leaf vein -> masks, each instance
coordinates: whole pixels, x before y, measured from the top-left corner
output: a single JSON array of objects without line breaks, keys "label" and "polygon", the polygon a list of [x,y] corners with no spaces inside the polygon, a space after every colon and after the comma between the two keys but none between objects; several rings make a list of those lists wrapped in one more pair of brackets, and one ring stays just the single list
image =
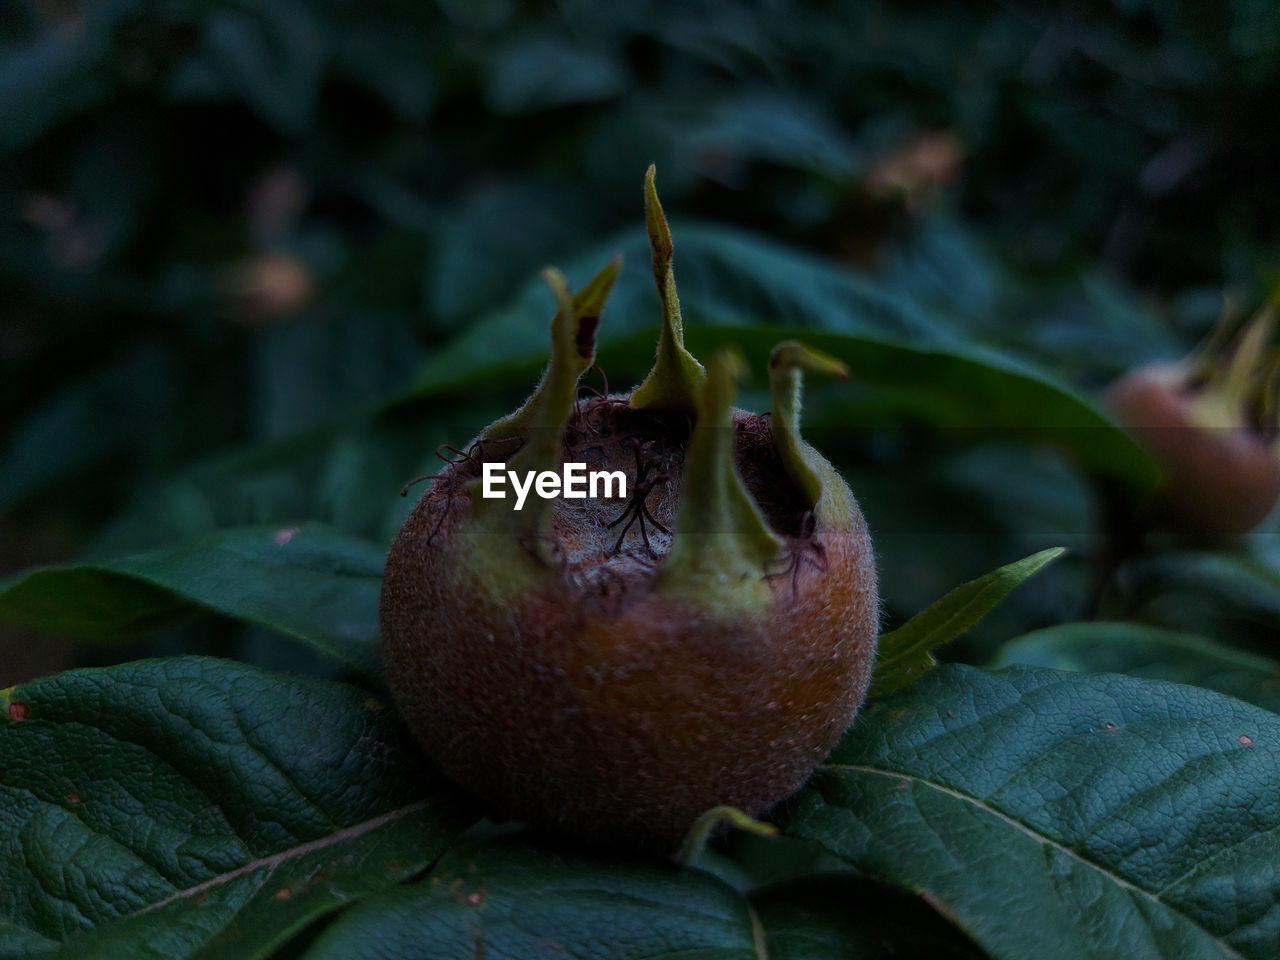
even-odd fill
[{"label": "leaf vein", "polygon": [[423,800],[393,810],[374,818],[313,840],[246,863],[235,869],[174,893],[135,912],[135,915],[158,909],[178,900],[193,896],[266,867],[270,875],[282,864],[343,841],[356,838],[366,833],[425,809],[429,801]]},{"label": "leaf vein", "polygon": [[1218,850],[1208,857],[1195,863],[1186,871],[1162,886],[1157,894],[1161,896],[1168,891],[1199,872],[1214,865],[1216,861],[1234,851],[1245,844],[1255,842],[1258,838],[1273,834],[1280,835],[1280,823],[1264,830],[1256,831],[1252,834]]},{"label": "leaf vein", "polygon": [[1096,871],[1126,891],[1143,897],[1165,908],[1173,911],[1209,937],[1231,957],[1242,958],[1241,954],[1196,920],[1181,911],[1177,911],[1156,892],[1149,891],[1066,845],[1045,835],[980,798],[924,777],[900,771],[887,770],[866,765],[829,763],[819,766],[820,770],[845,771],[872,774],[888,778],[906,779],[973,805],[1018,830],[1042,845],[1052,847],[1072,859]]}]

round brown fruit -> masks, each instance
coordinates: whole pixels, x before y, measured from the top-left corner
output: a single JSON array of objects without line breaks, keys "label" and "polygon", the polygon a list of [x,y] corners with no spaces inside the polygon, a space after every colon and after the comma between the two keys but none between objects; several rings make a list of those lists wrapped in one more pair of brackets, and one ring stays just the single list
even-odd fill
[{"label": "round brown fruit", "polygon": [[[686,352],[670,269],[671,245],[649,173],[646,198],[664,321],[655,369],[635,393],[577,400],[577,379],[594,360],[594,332],[616,263],[571,299],[555,276],[561,306],[553,322],[552,359],[540,387],[521,410],[487,429],[436,478],[408,517],[387,558],[380,622],[387,678],[405,721],[440,769],[503,815],[588,841],[673,850],[704,812],[725,804],[757,816],[797,789],[845,731],[865,694],[874,657],[879,615],[873,553],[863,514],[837,472],[798,435],[801,371],[843,373],[842,365],[795,342],[782,343],[771,357],[772,418],[735,409],[731,397],[743,363],[733,351],[718,352],[706,371]],[[524,506],[479,496],[482,465],[497,460],[513,470],[558,470],[564,461],[627,474],[627,497],[529,499]]]}]

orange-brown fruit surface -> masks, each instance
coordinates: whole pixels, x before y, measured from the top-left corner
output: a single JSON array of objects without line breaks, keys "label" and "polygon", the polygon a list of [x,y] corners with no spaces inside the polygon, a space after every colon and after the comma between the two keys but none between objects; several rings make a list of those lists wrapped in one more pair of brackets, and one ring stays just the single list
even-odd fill
[{"label": "orange-brown fruit surface", "polygon": [[[646,198],[664,321],[657,361],[648,379],[633,394],[577,398],[577,379],[594,359],[594,332],[616,265],[611,265],[572,300],[553,274],[561,306],[552,324],[552,358],[541,385],[522,409],[487,429],[433,481],[406,521],[389,554],[380,607],[384,663],[397,704],[410,728],[442,771],[489,803],[494,813],[592,842],[673,850],[703,813],[726,804],[757,816],[797,789],[845,731],[866,692],[874,657],[879,615],[873,553],[864,517],[839,474],[798,435],[801,371],[843,374],[842,364],[793,342],[781,343],[771,358],[772,417],[733,408],[733,389],[744,364],[734,352],[720,352],[705,370],[685,349],[670,267],[671,245],[649,173]],[[503,463],[505,469],[558,471],[568,461],[626,476],[626,494],[542,499],[532,492],[519,511],[509,486],[506,499],[482,497],[484,463]]]}]

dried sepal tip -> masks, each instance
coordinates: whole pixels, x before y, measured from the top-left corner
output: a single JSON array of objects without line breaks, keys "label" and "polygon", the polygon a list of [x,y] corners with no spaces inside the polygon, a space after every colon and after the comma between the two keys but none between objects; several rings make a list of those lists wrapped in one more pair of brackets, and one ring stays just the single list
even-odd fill
[{"label": "dried sepal tip", "polygon": [[562,401],[564,393],[574,396],[578,379],[595,363],[596,334],[603,309],[619,272],[621,257],[615,257],[570,299],[567,307],[560,294],[568,295],[567,283],[559,271],[552,268],[544,269],[543,276],[557,298],[557,311],[552,321],[552,356],[537,388],[519,409],[489,426],[482,434],[483,441],[492,442],[521,436],[542,417],[540,410],[548,403],[550,395],[556,393]]}]

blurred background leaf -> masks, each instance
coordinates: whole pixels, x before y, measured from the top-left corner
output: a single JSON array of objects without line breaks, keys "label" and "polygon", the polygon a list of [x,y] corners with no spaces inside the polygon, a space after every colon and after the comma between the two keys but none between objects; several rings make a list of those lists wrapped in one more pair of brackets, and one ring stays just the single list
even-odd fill
[{"label": "blurred background leaf", "polygon": [[[43,951],[91,924],[86,951],[139,943],[177,955],[357,956],[388,935],[418,953],[502,948],[624,955],[683,949],[728,956],[1039,955],[1104,928],[1076,906],[1113,900],[1109,923],[1132,905],[1126,888],[1203,859],[1185,842],[1117,866],[1061,857],[1051,867],[1086,893],[1068,904],[1032,843],[1019,870],[980,878],[992,847],[919,819],[930,803],[987,828],[999,847],[1027,845],[1027,824],[1072,845],[1072,804],[1045,801],[1073,777],[1141,779],[1163,762],[1207,796],[1236,778],[1258,797],[1273,748],[1280,610],[1280,513],[1240,543],[1211,547],[1155,537],[1110,576],[1108,524],[1158,482],[1155,464],[1098,408],[1099,391],[1133,365],[1185,356],[1225,309],[1280,290],[1280,6],[1268,0],[1083,0],[1076,2],[729,0],[365,0],[19,0],[0,7],[0,681],[6,692],[13,795],[38,829],[71,829],[98,810],[108,832],[132,821],[130,762],[158,784],[144,812],[180,842],[201,817],[233,821],[209,835],[235,855],[182,863],[173,883],[130,893],[131,919],[78,890],[50,899],[22,848],[7,847],[20,923],[0,924],[1,950]],[[1070,549],[937,655],[972,664],[1030,664],[997,674],[948,665],[868,711],[840,750],[902,750],[886,774],[829,769],[797,800],[802,838],[715,840],[697,871],[557,847],[484,821],[421,873],[473,814],[404,807],[425,764],[384,714],[375,652],[380,562],[420,489],[401,490],[526,397],[544,363],[553,300],[537,273],[554,262],[579,286],[618,252],[624,262],[600,329],[598,388],[630,389],[651,362],[659,315],[642,218],[642,175],[651,162],[671,224],[689,345],[700,354],[737,342],[756,371],[739,402],[766,409],[765,361],[775,341],[798,336],[849,363],[852,382],[807,384],[804,433],[849,479],[873,530],[886,632],[965,582],[1051,546]],[[1239,927],[1266,897],[1228,902],[1221,858],[1209,861],[1203,917],[1243,955],[1274,954],[1275,929]],[[947,777],[981,777],[999,752],[1045,767],[1006,797]],[[930,723],[968,739],[968,762],[911,770]],[[1219,840],[1249,833],[1225,803],[1183,809],[1191,829]],[[1152,934],[1207,947],[1185,901]],[[125,841],[93,870],[151,855]],[[230,733],[219,741],[186,736],[197,721]],[[988,923],[1035,900],[1026,924]],[[1204,743],[1232,770],[1205,776]],[[191,810],[165,805],[177,780]],[[24,914],[28,888],[52,905]],[[1068,933],[1043,944],[1044,916]],[[1053,736],[1080,754],[1066,770]],[[973,869],[952,883],[957,850]]]},{"label": "blurred background leaf", "polygon": [[[986,663],[1005,638],[1076,619],[1087,605],[1100,524],[1095,485],[1108,476],[1132,495],[1153,481],[1152,467],[1094,407],[1095,392],[1132,364],[1184,354],[1220,313],[1224,290],[1247,303],[1275,284],[1280,253],[1280,127],[1280,15],[1266,2],[886,3],[483,2],[246,3],[241,0],[25,0],[0,10],[0,574],[77,557],[94,562],[203,542],[231,527],[316,523],[385,547],[411,504],[395,495],[409,478],[434,471],[436,445],[461,443],[524,397],[542,362],[551,300],[536,272],[553,261],[579,284],[618,251],[625,264],[602,326],[602,365],[615,389],[629,389],[651,354],[657,312],[641,225],[641,174],[651,161],[675,228],[676,267],[693,343],[703,350],[730,337],[748,344],[758,372],[772,337],[798,331],[840,354],[858,373],[854,385],[812,385],[805,430],[853,483],[874,531],[890,627],[955,586],[1036,550],[1063,543],[1073,550],[944,654]],[[1125,570],[1101,613],[1132,622],[1179,627],[1262,654],[1280,621],[1271,578],[1280,567],[1259,535],[1244,550],[1203,556],[1161,549]],[[86,648],[11,630],[0,635],[0,683],[71,663],[195,649],[321,672],[333,669],[304,651],[265,644],[260,628],[222,619],[160,631],[151,641]],[[742,403],[762,405],[759,380]]]},{"label": "blurred background leaf", "polygon": [[1273,659],[1252,654],[1195,635],[1139,624],[1109,620],[1049,627],[1012,640],[1002,648],[993,666],[1017,663],[1089,672],[1112,672],[1207,687],[1280,713],[1280,665]]}]

